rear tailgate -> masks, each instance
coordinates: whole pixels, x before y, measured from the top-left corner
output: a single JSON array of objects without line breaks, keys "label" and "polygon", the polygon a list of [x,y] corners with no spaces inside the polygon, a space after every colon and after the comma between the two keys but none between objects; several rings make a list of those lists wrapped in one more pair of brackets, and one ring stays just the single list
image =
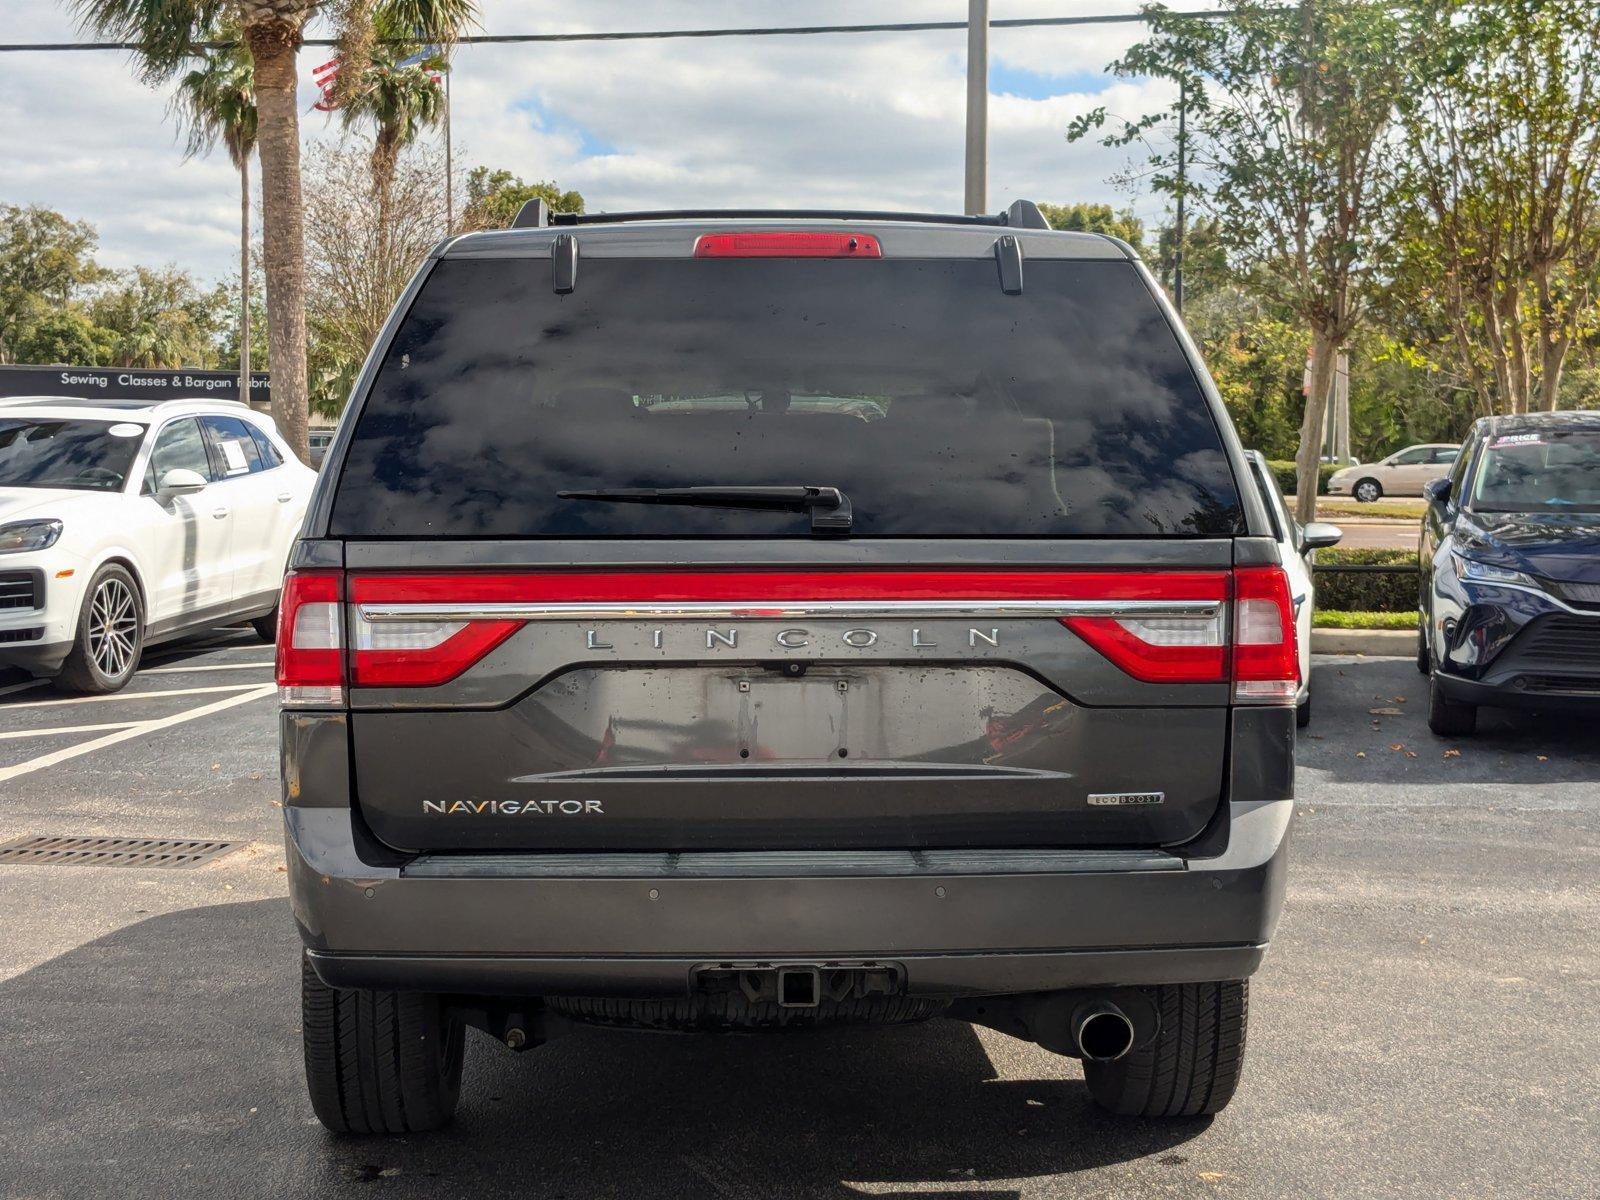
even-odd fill
[{"label": "rear tailgate", "polygon": [[[350,691],[358,800],[379,838],[401,849],[667,849],[1159,845],[1191,839],[1213,814],[1222,791],[1229,687],[1222,681],[1228,542],[1184,545],[1184,559],[1212,558],[1217,569],[834,569],[428,572],[353,571],[348,582],[355,685]],[[1088,641],[1154,618],[1212,645],[1153,646],[1119,666]],[[482,658],[442,685],[410,686],[460,664],[448,648],[439,668],[417,644],[447,628],[456,643],[487,647]],[[1103,645],[1126,656],[1126,638]]]}]

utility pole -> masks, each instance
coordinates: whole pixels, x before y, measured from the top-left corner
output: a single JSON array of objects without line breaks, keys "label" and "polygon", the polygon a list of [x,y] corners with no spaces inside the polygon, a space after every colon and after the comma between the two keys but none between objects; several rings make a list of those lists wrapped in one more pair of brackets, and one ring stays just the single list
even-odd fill
[{"label": "utility pole", "polygon": [[446,237],[454,233],[453,208],[453,151],[451,129],[451,77],[453,73],[453,62],[447,62],[444,80],[445,181],[446,205],[447,210]]},{"label": "utility pole", "polygon": [[969,0],[964,211],[969,215],[980,215],[987,212],[987,128],[989,0]]},{"label": "utility pole", "polygon": [[1186,197],[1187,151],[1186,115],[1187,107],[1187,80],[1180,80],[1177,146],[1177,185],[1174,260],[1174,285],[1173,294],[1175,310],[1181,316],[1184,305],[1184,259],[1186,235]]}]

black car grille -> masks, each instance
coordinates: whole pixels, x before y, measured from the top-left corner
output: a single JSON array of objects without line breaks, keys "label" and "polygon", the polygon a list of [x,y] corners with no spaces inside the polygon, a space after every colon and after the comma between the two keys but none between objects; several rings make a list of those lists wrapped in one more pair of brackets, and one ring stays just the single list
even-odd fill
[{"label": "black car grille", "polygon": [[0,571],[0,610],[29,609],[42,607],[43,599],[42,577],[36,571]]},{"label": "black car grille", "polygon": [[1535,622],[1513,643],[1512,650],[1519,664],[1530,667],[1539,664],[1547,665],[1559,672],[1572,669],[1600,669],[1600,616],[1593,618],[1563,615],[1542,618]]},{"label": "black car grille", "polygon": [[1527,675],[1518,677],[1517,685],[1519,689],[1531,693],[1600,696],[1600,678],[1584,676],[1558,675]]},{"label": "black car grille", "polygon": [[44,628],[40,626],[28,628],[5,630],[0,630],[0,644],[10,644],[21,643],[39,640],[43,637]]},{"label": "black car grille", "polygon": [[1600,606],[1600,584],[1543,580],[1544,587],[1553,595],[1574,604]]}]

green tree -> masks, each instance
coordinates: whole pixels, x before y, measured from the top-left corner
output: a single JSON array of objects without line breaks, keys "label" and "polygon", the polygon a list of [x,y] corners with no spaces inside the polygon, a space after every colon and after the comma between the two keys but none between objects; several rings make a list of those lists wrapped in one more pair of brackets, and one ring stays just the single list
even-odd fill
[{"label": "green tree", "polygon": [[[322,0],[68,0],[85,29],[99,36],[135,43],[139,74],[151,83],[164,83],[186,67],[205,32],[225,22],[239,27],[250,56],[259,118],[258,143],[262,177],[263,249],[274,416],[280,430],[300,457],[307,457],[308,412],[305,316],[305,268],[296,61],[306,21],[327,6],[345,44],[355,46],[370,40],[373,23],[381,20],[409,30],[421,41],[448,45],[476,14],[475,0],[334,0],[325,6]],[[349,61],[366,62],[366,53],[350,53]]]},{"label": "green tree", "polygon": [[1116,237],[1130,244],[1141,258],[1146,256],[1144,224],[1130,210],[1116,211],[1107,203],[1078,203],[1062,205],[1042,203],[1037,207],[1053,229],[1097,233]]},{"label": "green tree", "polygon": [[[241,398],[248,398],[251,368],[250,161],[257,141],[258,115],[255,101],[252,60],[243,46],[236,45],[202,54],[200,64],[181,77],[174,103],[187,133],[187,155],[207,153],[220,142],[240,176],[240,236],[239,365]],[[225,27],[216,33],[224,37],[233,32]]]},{"label": "green tree", "polygon": [[392,195],[399,155],[426,129],[436,126],[445,116],[445,96],[438,74],[450,68],[442,53],[409,65],[400,64],[422,51],[418,44],[386,42],[369,50],[369,66],[356,78],[350,71],[341,72],[341,79],[351,80],[340,110],[345,128],[369,124],[374,138],[370,159],[372,198],[377,207],[380,255],[387,258],[386,238],[391,222]]},{"label": "green tree", "polygon": [[553,211],[583,213],[585,199],[576,191],[562,191],[554,181],[542,181],[528,184],[508,170],[477,166],[469,172],[466,181],[466,203],[461,224],[465,230],[507,228],[524,203],[535,198],[543,198]]},{"label": "green tree", "polygon": [[1408,60],[1415,66],[1405,104],[1405,256],[1400,280],[1409,292],[1435,308],[1448,330],[1456,362],[1472,384],[1483,412],[1556,408],[1569,352],[1597,330],[1597,266],[1600,262],[1600,11],[1591,0],[1417,0]]},{"label": "green tree", "polygon": [[81,291],[103,279],[108,273],[94,261],[97,239],[95,229],[86,222],[73,221],[59,213],[41,206],[24,207],[0,205],[0,362],[26,361],[33,356],[22,349],[31,327],[49,313],[67,307]]},{"label": "green tree", "polygon": [[30,363],[95,366],[111,364],[116,346],[115,337],[111,332],[101,328],[75,307],[48,310],[25,329],[16,346],[17,361]]},{"label": "green tree", "polygon": [[157,269],[137,267],[121,275],[117,283],[97,295],[89,305],[89,319],[109,336],[111,366],[154,368],[187,366],[208,367],[216,361],[216,342],[223,324],[224,292],[203,292],[188,274],[175,268]]},{"label": "green tree", "polygon": [[[1148,35],[1111,67],[1123,77],[1160,77],[1178,81],[1187,95],[1190,165],[1186,196],[1201,214],[1211,219],[1237,273],[1257,295],[1302,322],[1312,341],[1313,368],[1297,453],[1299,520],[1312,520],[1323,423],[1336,357],[1359,325],[1387,244],[1387,206],[1396,148],[1391,125],[1403,88],[1402,21],[1390,6],[1370,0],[1302,0],[1293,8],[1272,0],[1236,0],[1226,17],[1198,22],[1160,8],[1147,9]],[[1146,142],[1148,132],[1177,118],[1174,106],[1125,124],[1105,139],[1109,145],[1146,144],[1153,188],[1170,196],[1178,189],[1176,151]],[[1073,123],[1068,136],[1077,139],[1105,126],[1107,115],[1102,108]]]}]

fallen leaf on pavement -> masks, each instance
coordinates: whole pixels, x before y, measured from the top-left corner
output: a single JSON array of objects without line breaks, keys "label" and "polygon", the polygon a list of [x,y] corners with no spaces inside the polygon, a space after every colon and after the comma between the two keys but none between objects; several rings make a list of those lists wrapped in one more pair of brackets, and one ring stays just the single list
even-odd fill
[{"label": "fallen leaf on pavement", "polygon": [[1458,749],[1448,749],[1443,752],[1443,758],[1459,758],[1462,752]]},{"label": "fallen leaf on pavement", "polygon": [[1355,757],[1363,759],[1367,757],[1366,752],[1357,752]]},{"label": "fallen leaf on pavement", "polygon": [[1395,743],[1390,745],[1390,750],[1394,752],[1401,752],[1404,748],[1403,743]]},{"label": "fallen leaf on pavement", "polygon": [[1369,713],[1373,715],[1385,716],[1392,715],[1403,715],[1403,710],[1392,707],[1369,708]]}]

